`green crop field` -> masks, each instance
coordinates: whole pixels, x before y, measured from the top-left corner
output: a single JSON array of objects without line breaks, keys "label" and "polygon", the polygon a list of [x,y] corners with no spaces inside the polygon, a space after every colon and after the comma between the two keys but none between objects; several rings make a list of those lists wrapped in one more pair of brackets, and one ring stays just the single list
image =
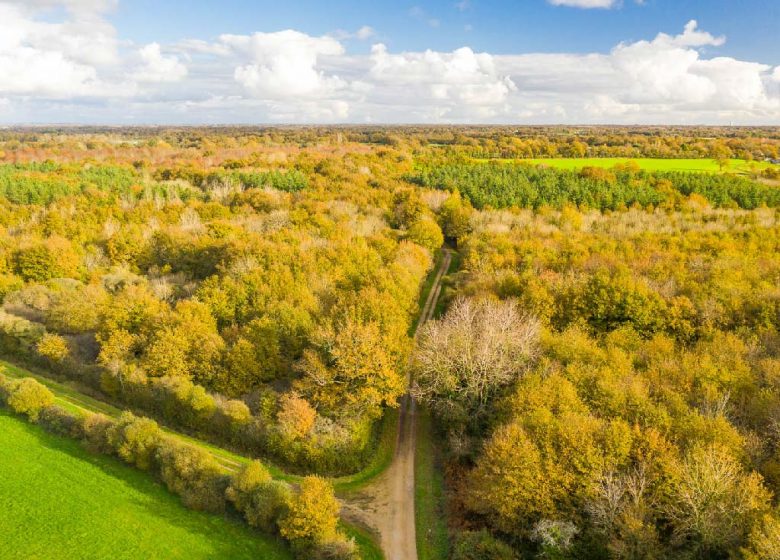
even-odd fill
[{"label": "green crop field", "polygon": [[[669,159],[639,158],[635,159],[625,158],[541,158],[537,159],[498,160],[499,161],[546,165],[552,167],[564,169],[579,169],[585,167],[611,168],[618,164],[624,164],[630,161],[638,164],[640,168],[649,171],[711,172],[716,173],[720,172],[717,162],[711,159]],[[771,165],[766,162],[753,162],[749,163],[740,159],[732,159],[724,172],[746,173],[753,164],[758,171]]]},{"label": "green crop field", "polygon": [[292,557],[283,544],[250,530],[237,521],[184,509],[177,498],[151,479],[149,475],[126,466],[112,458],[90,454],[77,442],[51,435],[39,428],[0,410],[0,555],[4,560],[149,559],[286,559]]}]

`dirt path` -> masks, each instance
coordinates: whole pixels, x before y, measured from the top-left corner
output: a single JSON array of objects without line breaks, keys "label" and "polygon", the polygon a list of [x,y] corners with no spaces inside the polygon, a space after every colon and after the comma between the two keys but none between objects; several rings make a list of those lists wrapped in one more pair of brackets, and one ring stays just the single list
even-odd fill
[{"label": "dirt path", "polygon": [[[380,543],[387,560],[417,560],[415,520],[415,460],[417,409],[414,399],[408,394],[402,398],[400,410],[395,455],[389,468],[373,483],[345,502],[343,511],[346,515],[375,529],[380,535]],[[432,317],[441,292],[441,280],[449,268],[452,258],[451,250],[444,249],[444,254],[439,266],[431,289],[422,311],[415,334]]]}]

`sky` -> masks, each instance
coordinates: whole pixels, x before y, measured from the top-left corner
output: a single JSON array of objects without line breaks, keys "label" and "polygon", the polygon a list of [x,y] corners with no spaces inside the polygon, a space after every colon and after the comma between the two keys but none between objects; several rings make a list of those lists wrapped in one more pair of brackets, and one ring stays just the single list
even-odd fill
[{"label": "sky", "polygon": [[432,1],[266,0],[0,0],[0,124],[286,124],[311,123],[402,124],[780,124],[780,0],[438,0]]}]

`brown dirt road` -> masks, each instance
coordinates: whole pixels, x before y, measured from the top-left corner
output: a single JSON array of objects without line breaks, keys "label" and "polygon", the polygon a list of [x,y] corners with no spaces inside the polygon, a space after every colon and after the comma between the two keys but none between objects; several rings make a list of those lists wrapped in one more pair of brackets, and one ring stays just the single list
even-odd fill
[{"label": "brown dirt road", "polygon": [[[401,401],[395,453],[391,465],[377,480],[343,503],[343,512],[347,518],[353,519],[371,527],[379,533],[381,546],[387,560],[417,560],[415,520],[415,462],[417,411],[415,400],[407,393]],[[441,280],[448,270],[452,259],[452,252],[448,249],[444,249],[444,253],[436,273],[435,279],[424,306],[417,327],[417,331],[432,317],[441,292]]]}]

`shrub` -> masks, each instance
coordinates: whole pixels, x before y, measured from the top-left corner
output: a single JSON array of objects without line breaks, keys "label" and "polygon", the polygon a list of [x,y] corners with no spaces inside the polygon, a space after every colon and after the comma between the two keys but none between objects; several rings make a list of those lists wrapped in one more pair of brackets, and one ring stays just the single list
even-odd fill
[{"label": "shrub", "polygon": [[6,402],[8,398],[15,383],[14,381],[1,373],[0,374],[0,400]]},{"label": "shrub", "polygon": [[45,408],[41,411],[38,422],[47,430],[53,433],[63,436],[80,439],[84,437],[83,423],[82,418],[69,412],[61,407],[56,405]]},{"label": "shrub", "polygon": [[88,448],[94,452],[101,453],[111,453],[113,449],[109,442],[108,432],[113,426],[113,421],[101,414],[90,414],[83,419],[82,424],[83,436]]},{"label": "shrub", "polygon": [[270,472],[258,461],[254,461],[247,465],[236,475],[232,479],[226,491],[226,496],[244,516],[249,524],[267,532],[275,532],[277,528],[277,522],[286,513],[292,497],[292,492],[288,484],[278,481],[273,481]]},{"label": "shrub", "polygon": [[341,537],[321,544],[315,552],[313,557],[319,560],[360,560],[360,555],[354,540]]},{"label": "shrub", "polygon": [[169,489],[181,497],[183,502],[186,506],[199,511],[222,512],[225,507],[225,491],[227,484],[227,478],[212,456],[203,450],[192,446],[178,444],[168,440],[163,440],[158,448],[157,459],[160,465],[160,473],[164,482]]},{"label": "shrub", "polygon": [[110,445],[123,460],[143,470],[149,469],[160,441],[162,433],[159,427],[155,421],[147,418],[140,418],[129,412],[123,412],[119,419],[107,432],[107,440]]},{"label": "shrub", "polygon": [[460,535],[457,542],[454,547],[452,560],[515,560],[517,557],[511,547],[505,543],[497,539],[487,530],[484,529],[479,531],[466,531]]},{"label": "shrub", "polygon": [[230,484],[226,491],[226,496],[236,507],[240,511],[244,511],[248,505],[251,494],[257,487],[272,480],[272,476],[266,467],[259,461],[255,460],[243,467],[239,473],[232,477]]},{"label": "shrub", "polygon": [[27,415],[31,421],[37,421],[42,410],[54,404],[54,396],[52,392],[44,386],[32,378],[25,378],[18,382],[12,389],[7,401],[9,405],[15,412]]},{"label": "shrub", "polygon": [[293,497],[293,493],[289,485],[285,482],[272,480],[256,487],[251,493],[243,513],[248,523],[252,526],[270,533],[276,532],[279,528],[279,521],[287,515]]}]

